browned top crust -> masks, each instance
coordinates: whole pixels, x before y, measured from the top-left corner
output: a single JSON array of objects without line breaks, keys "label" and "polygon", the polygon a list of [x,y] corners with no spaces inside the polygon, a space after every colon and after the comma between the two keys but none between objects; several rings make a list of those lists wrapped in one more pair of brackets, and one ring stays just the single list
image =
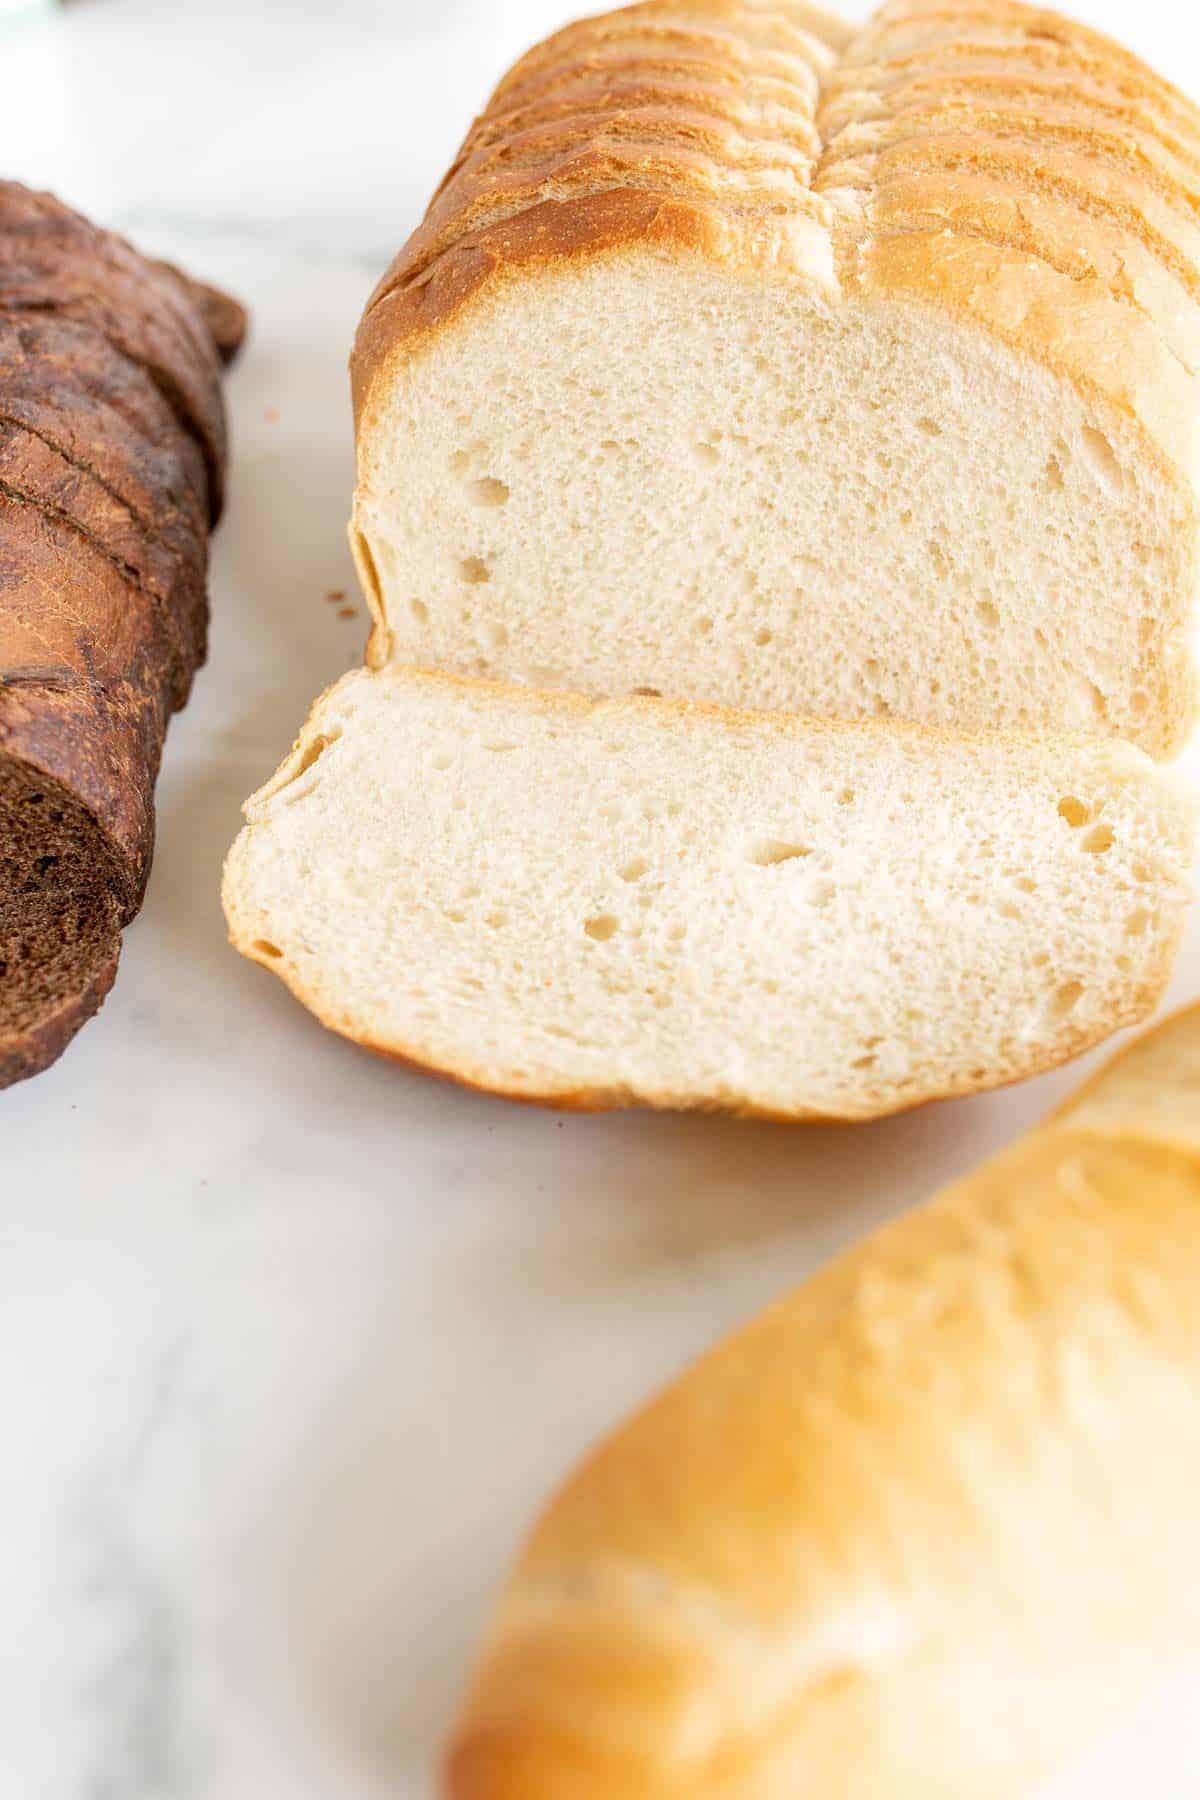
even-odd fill
[{"label": "browned top crust", "polygon": [[0,316],[46,315],[87,324],[154,381],[202,452],[208,480],[210,523],[215,523],[222,507],[227,446],[217,344],[205,313],[209,308],[189,281],[167,266],[149,262],[113,233],[101,230],[48,194],[37,193],[11,181],[0,183]]},{"label": "browned top crust", "polygon": [[844,294],[917,301],[968,319],[1074,380],[1142,426],[1157,449],[1191,478],[1196,408],[1191,378],[1200,367],[1200,111],[1168,83],[1103,35],[1018,0],[890,0],[859,33],[796,0],[648,0],[568,27],[524,56],[499,85],[417,228],[376,288],[362,319],[352,364],[356,413],[361,418],[374,375],[396,355],[406,355],[515,271],[651,244],[705,257],[749,278],[819,281]]}]

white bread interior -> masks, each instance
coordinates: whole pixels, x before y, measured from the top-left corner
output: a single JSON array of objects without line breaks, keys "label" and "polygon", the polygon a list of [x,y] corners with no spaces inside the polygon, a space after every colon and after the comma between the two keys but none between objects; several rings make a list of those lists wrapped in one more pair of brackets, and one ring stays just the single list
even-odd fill
[{"label": "white bread interior", "polygon": [[498,1093],[561,1104],[724,1108],[788,1117],[861,1118],[1022,1077],[1062,1061],[1148,1011],[1162,989],[1187,905],[1193,810],[1169,776],[1128,745],[955,740],[887,723],[815,723],[637,698],[608,703],[395,669],[349,674],[319,701],[290,759],[254,799],[226,869],[225,902],[234,944],[279,974],[325,1023],[358,1041]]},{"label": "white bread interior", "polygon": [[965,730],[1036,728],[1122,736],[1157,753],[1176,747],[1190,692],[1190,529],[1175,481],[1111,413],[1035,362],[914,306],[838,302],[806,284],[756,283],[635,249],[512,284],[434,338],[376,391],[360,433],[359,556],[380,621],[371,657],[605,694],[652,688],[664,694],[840,718],[889,714]]}]

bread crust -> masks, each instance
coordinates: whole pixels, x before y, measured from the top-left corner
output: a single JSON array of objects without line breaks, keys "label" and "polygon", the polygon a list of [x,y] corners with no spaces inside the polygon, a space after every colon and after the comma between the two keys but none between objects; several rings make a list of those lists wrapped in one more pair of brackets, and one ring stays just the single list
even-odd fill
[{"label": "bread crust", "polygon": [[[1109,39],[1032,6],[896,0],[859,32],[787,0],[769,11],[742,0],[654,0],[568,27],[524,57],[500,84],[418,227],[369,299],[351,359],[357,430],[370,437],[374,385],[509,279],[543,278],[566,263],[642,250],[706,258],[739,279],[817,282],[845,295],[946,311],[1032,359],[1138,428],[1196,525],[1193,472],[1198,412],[1192,350],[1200,335],[1200,114],[1181,94]],[[912,178],[925,169],[979,189],[931,215]]]},{"label": "bread crust", "polygon": [[[115,974],[120,929],[138,910],[148,876],[153,842],[153,791],[169,715],[185,702],[207,646],[207,534],[222,505],[226,441],[219,375],[222,354],[233,354],[245,325],[241,309],[165,266],[150,263],[49,196],[0,182],[0,810],[0,1087],[46,1067],[103,1000]],[[50,914],[58,891],[63,927],[56,935]]]},{"label": "bread crust", "polygon": [[[1200,1552],[1193,1498],[1197,1469],[1200,1150],[1194,1107],[1200,1070],[1200,1007],[1129,1048],[1043,1127],[913,1213],[859,1244],[712,1352],[586,1458],[542,1515],[502,1599],[443,1769],[446,1800],[771,1799],[808,1791],[859,1800],[1000,1800],[1031,1789],[1193,1647],[1200,1603],[1185,1573]],[[1166,1111],[1140,1111],[1148,1066],[1171,1099]]]},{"label": "bread crust", "polygon": [[17,316],[35,313],[83,323],[106,339],[119,353],[147,373],[174,408],[180,423],[199,443],[208,476],[210,524],[215,524],[222,508],[227,447],[225,419],[212,335],[195,300],[175,274],[145,259],[114,234],[99,229],[49,195],[9,182],[0,184],[0,313]]}]

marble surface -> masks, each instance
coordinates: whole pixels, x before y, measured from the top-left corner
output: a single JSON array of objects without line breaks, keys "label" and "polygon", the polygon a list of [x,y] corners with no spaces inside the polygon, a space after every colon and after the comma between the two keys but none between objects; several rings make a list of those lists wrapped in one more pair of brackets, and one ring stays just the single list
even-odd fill
[{"label": "marble surface", "polygon": [[[591,1439],[708,1341],[848,1241],[1008,1139],[1073,1085],[1075,1073],[855,1132],[637,1116],[582,1119],[518,1110],[408,1076],[323,1033],[274,982],[227,950],[216,893],[244,795],[273,768],[317,689],[360,657],[365,628],[343,539],[351,463],[345,353],[365,292],[435,182],[488,83],[518,49],[564,16],[565,0],[364,0],[337,6],[278,0],[182,7],[132,0],[89,0],[51,24],[1,25],[0,168],[62,194],[245,296],[255,312],[253,343],[229,386],[237,462],[228,516],[215,550],[213,657],[167,746],[155,877],[106,1009],[53,1072],[0,1098],[0,1798],[18,1800],[368,1800],[430,1796],[432,1761],[494,1586],[540,1496]],[[1200,1668],[1055,1788],[1056,1800],[1115,1800],[1136,1789],[1177,1800],[1200,1790]],[[1077,4],[1200,91],[1200,41],[1179,0]],[[1173,985],[1177,1002],[1200,993],[1200,920]]]}]

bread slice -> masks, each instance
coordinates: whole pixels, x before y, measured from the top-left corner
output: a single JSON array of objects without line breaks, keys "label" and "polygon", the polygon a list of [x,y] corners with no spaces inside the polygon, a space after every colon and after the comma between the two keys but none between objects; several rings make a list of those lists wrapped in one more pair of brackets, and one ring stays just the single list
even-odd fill
[{"label": "bread slice", "polygon": [[1122,736],[1161,756],[1179,748],[1193,718],[1192,623],[1198,564],[1194,457],[1200,353],[1200,112],[1109,40],[1040,9],[974,0],[898,0],[858,33],[793,0],[652,0],[569,28],[528,54],[505,79],[366,310],[354,357],[359,463],[352,538],[376,622],[370,657],[608,694],[640,690],[846,718],[889,714],[967,731],[1013,728]]},{"label": "bread slice", "polygon": [[446,1764],[452,1800],[1016,1800],[1140,1703],[1149,1685],[1195,1654],[1200,1620],[1200,1008],[1112,1064],[1081,1102],[918,1210],[859,1244],[705,1357],[583,1462],[541,1518],[501,1601]]},{"label": "bread slice", "polygon": [[281,976],[325,1023],[357,1041],[493,1092],[560,1105],[724,1108],[787,1118],[861,1118],[1027,1076],[1077,1053],[1153,1006],[1166,977],[1186,907],[1193,809],[1167,776],[1131,747],[958,740],[884,723],[818,723],[637,698],[609,703],[393,669],[349,674],[319,701],[292,755],[247,807],[247,823],[226,866],[225,903],[234,945]]},{"label": "bread slice", "polygon": [[40,1071],[57,1059],[80,1027],[98,1010],[112,985],[118,965],[121,931],[128,909],[121,862],[95,816],[71,789],[5,751],[0,737],[0,1089]]}]

